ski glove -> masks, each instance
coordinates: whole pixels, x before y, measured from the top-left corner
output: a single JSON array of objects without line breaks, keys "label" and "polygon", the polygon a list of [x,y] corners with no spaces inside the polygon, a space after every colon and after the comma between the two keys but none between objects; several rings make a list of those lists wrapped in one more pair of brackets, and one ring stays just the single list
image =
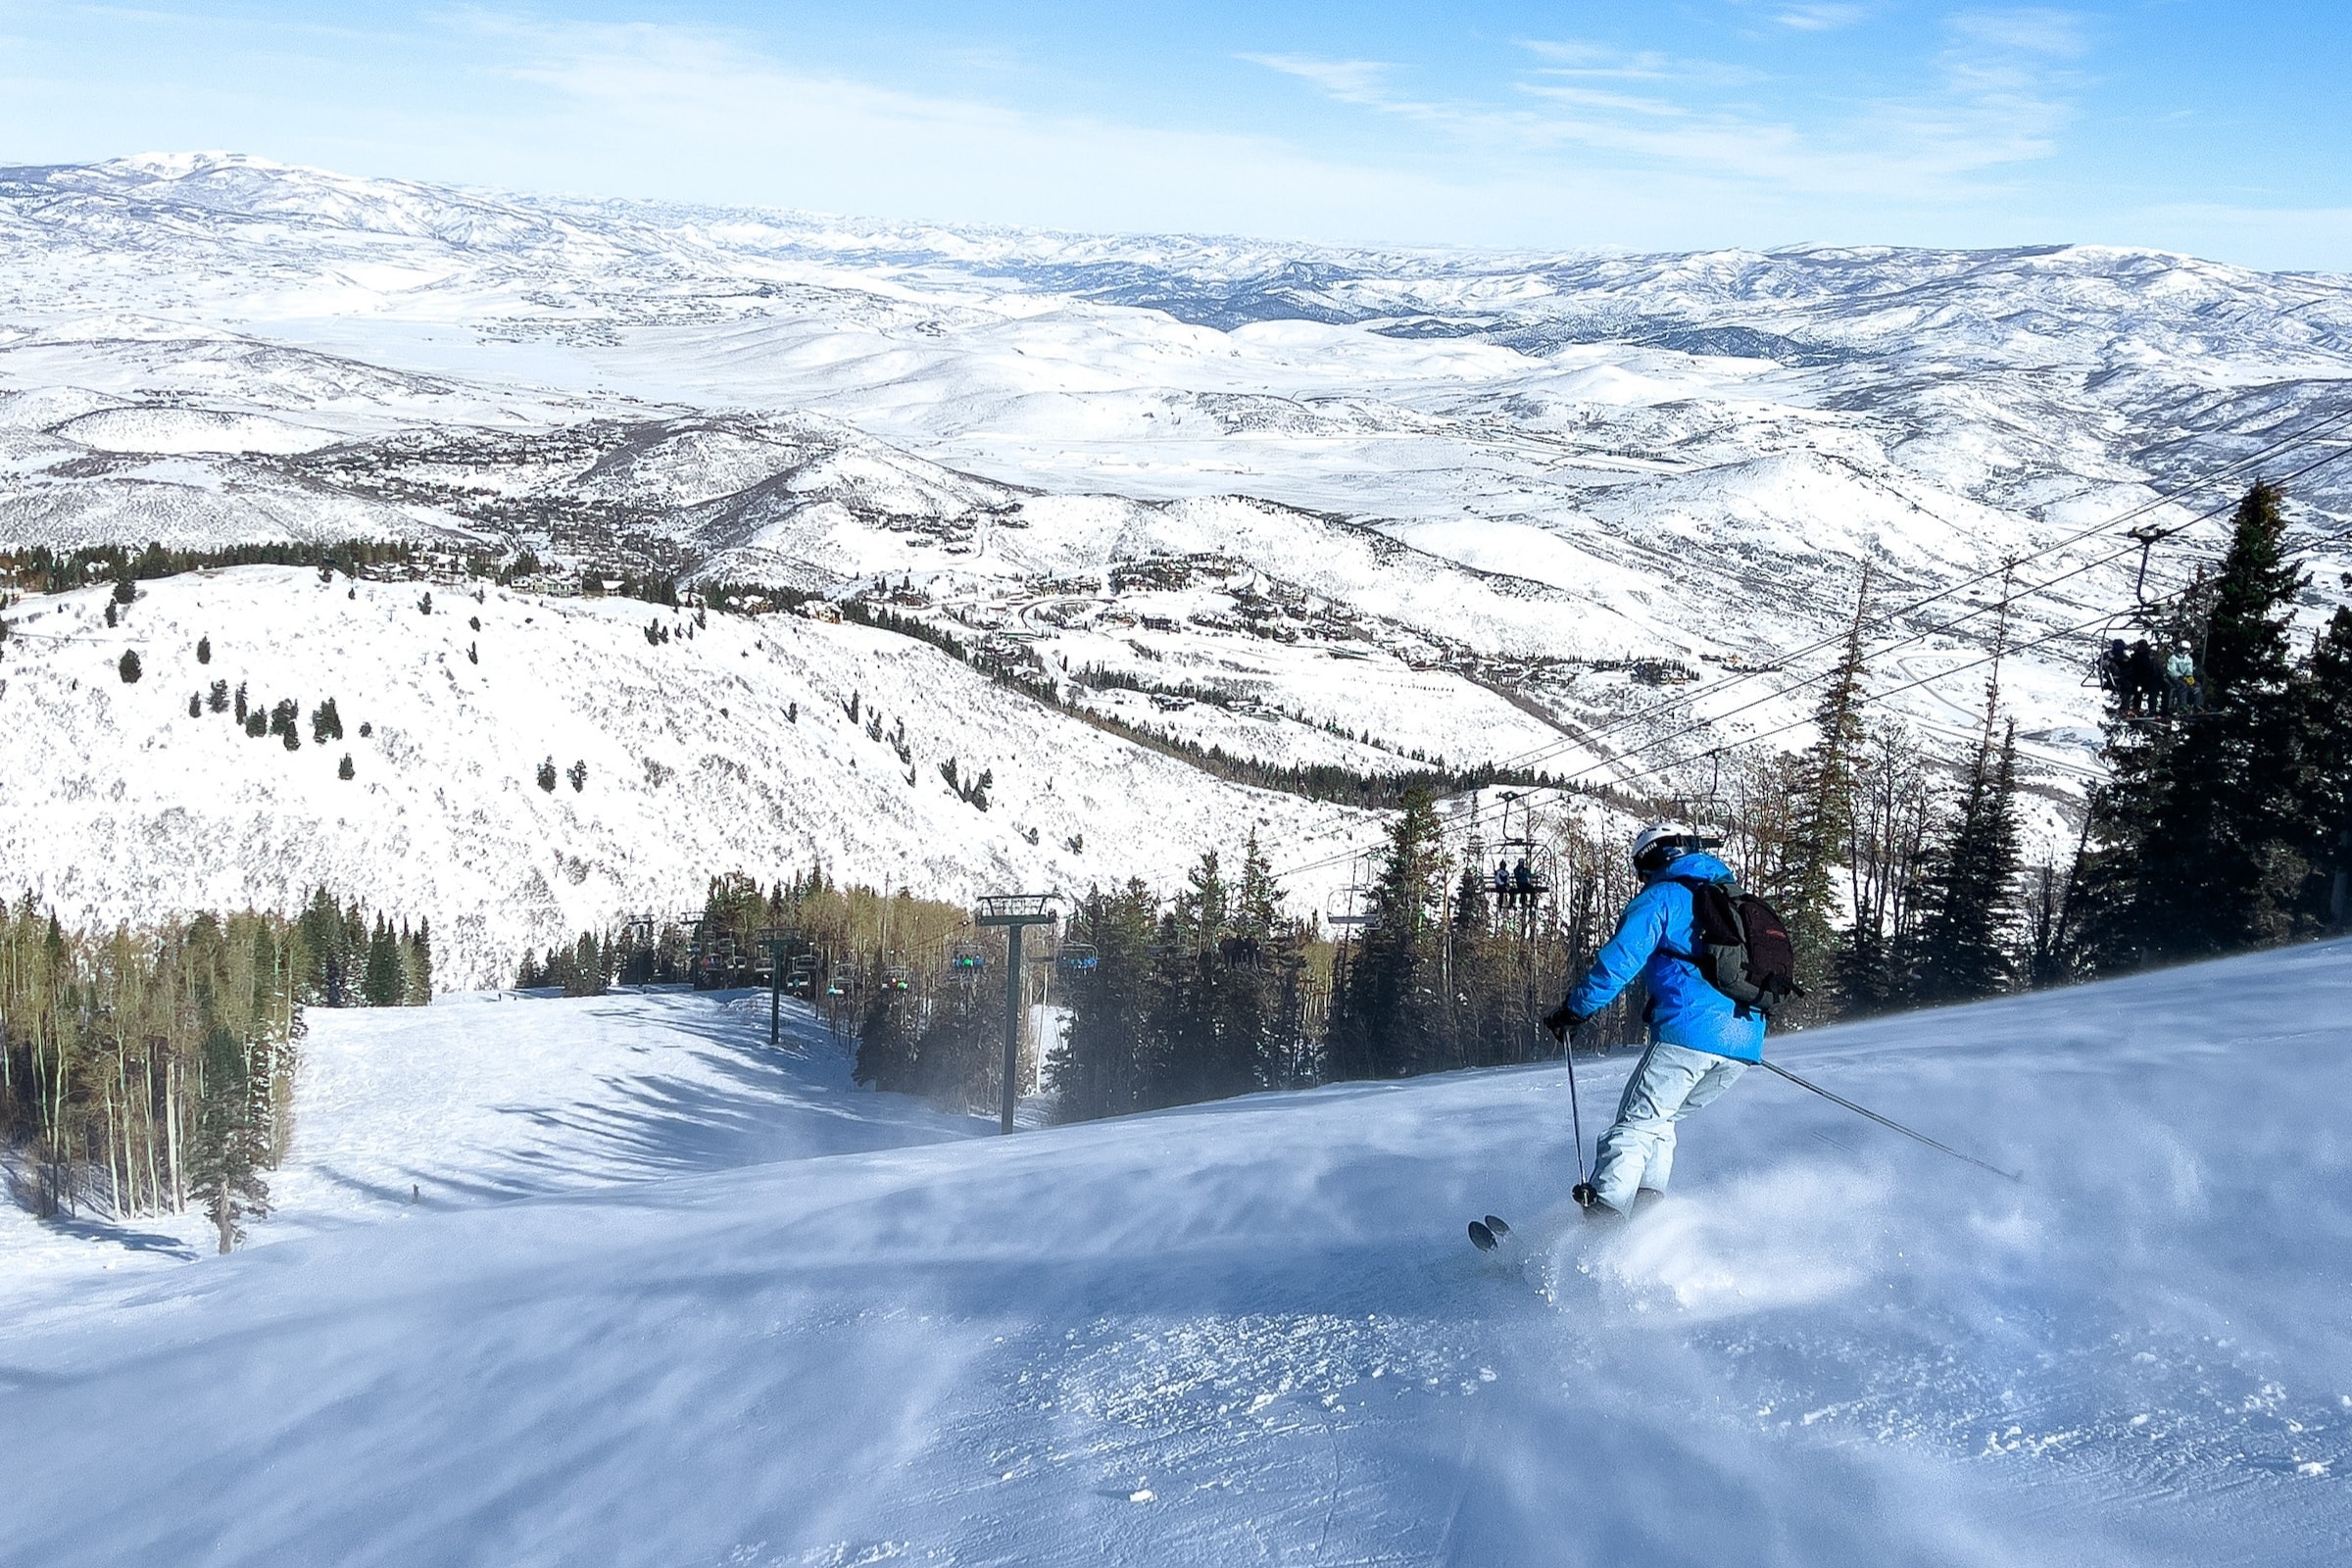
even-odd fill
[{"label": "ski glove", "polygon": [[1584,1016],[1574,1012],[1567,1003],[1563,1002],[1560,1005],[1541,1020],[1543,1027],[1558,1042],[1565,1043],[1568,1036],[1585,1021]]}]

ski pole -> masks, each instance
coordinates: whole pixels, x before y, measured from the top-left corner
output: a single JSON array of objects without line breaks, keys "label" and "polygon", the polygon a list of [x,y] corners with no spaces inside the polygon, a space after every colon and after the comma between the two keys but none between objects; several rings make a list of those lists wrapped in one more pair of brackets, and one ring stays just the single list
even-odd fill
[{"label": "ski pole", "polygon": [[2023,1183],[2023,1174],[2007,1171],[1965,1153],[1827,1090],[1769,1060],[1760,1060],[1760,1064],[1787,1080],[1887,1128],[1968,1163],[2015,1182]]},{"label": "ski pole", "polygon": [[1581,1114],[1573,1057],[1575,1030],[1571,1029],[1562,1043],[1572,1108],[1572,1124],[1575,1136],[1579,1185],[1583,1184],[1587,1178],[1581,1128]]}]

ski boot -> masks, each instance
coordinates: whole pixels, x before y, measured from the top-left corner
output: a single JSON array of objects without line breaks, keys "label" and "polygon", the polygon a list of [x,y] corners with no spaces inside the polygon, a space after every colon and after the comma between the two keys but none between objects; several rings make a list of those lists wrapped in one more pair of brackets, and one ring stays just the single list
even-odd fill
[{"label": "ski boot", "polygon": [[1571,1197],[1579,1205],[1588,1228],[1611,1228],[1625,1222],[1627,1216],[1599,1199],[1595,1190],[1590,1182],[1580,1182],[1571,1189]]}]

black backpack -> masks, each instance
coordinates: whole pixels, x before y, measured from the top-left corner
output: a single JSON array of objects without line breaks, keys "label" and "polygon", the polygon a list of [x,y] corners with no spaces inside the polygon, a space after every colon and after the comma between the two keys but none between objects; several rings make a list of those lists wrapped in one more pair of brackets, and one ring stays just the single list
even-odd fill
[{"label": "black backpack", "polygon": [[1692,954],[1669,953],[1693,964],[1709,984],[1738,1004],[1737,1015],[1770,1014],[1791,997],[1805,995],[1794,976],[1795,956],[1785,921],[1763,898],[1719,883],[1676,876],[1668,879],[1686,887],[1691,895],[1698,951]]}]

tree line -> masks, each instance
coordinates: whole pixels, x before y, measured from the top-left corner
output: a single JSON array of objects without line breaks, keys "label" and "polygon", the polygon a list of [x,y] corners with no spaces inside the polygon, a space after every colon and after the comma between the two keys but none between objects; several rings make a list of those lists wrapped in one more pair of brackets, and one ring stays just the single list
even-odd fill
[{"label": "tree line", "polygon": [[6,1149],[15,1198],[42,1216],[92,1209],[119,1219],[199,1209],[211,1219],[223,1252],[243,1236],[243,1221],[269,1210],[268,1173],[283,1158],[290,1133],[293,1075],[307,1007],[423,1005],[432,989],[430,934],[320,890],[290,919],[268,913],[210,914],[98,934],[70,932],[28,895],[0,913],[0,1146]]}]

